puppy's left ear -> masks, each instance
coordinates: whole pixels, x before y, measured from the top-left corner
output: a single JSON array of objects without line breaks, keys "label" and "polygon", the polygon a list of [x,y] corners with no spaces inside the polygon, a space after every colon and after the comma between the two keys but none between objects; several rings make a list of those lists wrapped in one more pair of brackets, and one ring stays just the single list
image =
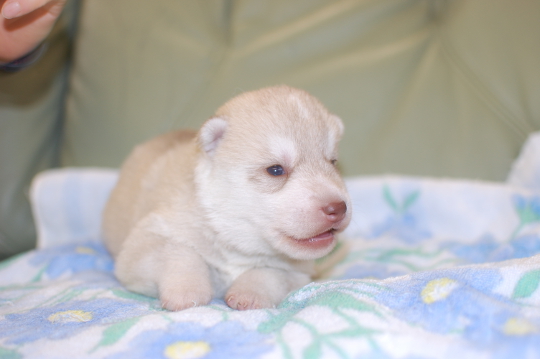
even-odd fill
[{"label": "puppy's left ear", "polygon": [[206,121],[201,128],[198,135],[198,142],[202,149],[206,153],[210,156],[213,156],[219,144],[222,140],[228,126],[227,121],[220,117],[215,117]]}]

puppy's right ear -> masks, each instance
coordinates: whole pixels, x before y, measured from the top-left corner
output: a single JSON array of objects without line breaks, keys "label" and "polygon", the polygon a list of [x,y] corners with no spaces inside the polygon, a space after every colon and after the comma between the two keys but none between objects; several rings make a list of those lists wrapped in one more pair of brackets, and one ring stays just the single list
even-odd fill
[{"label": "puppy's right ear", "polygon": [[336,126],[337,130],[337,133],[335,133],[335,137],[336,141],[338,141],[342,138],[344,131],[344,125],[342,120],[337,115],[331,114],[330,117]]},{"label": "puppy's right ear", "polygon": [[218,117],[214,117],[206,121],[201,128],[198,135],[198,140],[199,144],[205,153],[206,153],[210,156],[213,156],[216,149],[223,138],[227,128],[227,121],[222,118]]}]

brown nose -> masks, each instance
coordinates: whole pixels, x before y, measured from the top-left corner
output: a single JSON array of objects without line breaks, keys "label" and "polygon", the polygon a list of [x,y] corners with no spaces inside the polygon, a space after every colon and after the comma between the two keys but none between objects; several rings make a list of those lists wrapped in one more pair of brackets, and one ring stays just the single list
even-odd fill
[{"label": "brown nose", "polygon": [[338,222],[342,220],[345,216],[347,210],[347,206],[345,202],[341,201],[342,202],[336,202],[330,203],[324,207],[323,206],[322,210],[330,221],[334,222]]}]

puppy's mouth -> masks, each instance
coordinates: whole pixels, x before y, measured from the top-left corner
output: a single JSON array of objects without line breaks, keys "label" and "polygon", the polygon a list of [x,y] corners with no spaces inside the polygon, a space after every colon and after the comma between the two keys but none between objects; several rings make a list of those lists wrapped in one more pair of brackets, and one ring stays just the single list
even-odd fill
[{"label": "puppy's mouth", "polygon": [[295,242],[304,247],[307,247],[311,249],[317,249],[324,248],[330,246],[334,242],[335,236],[334,232],[337,230],[331,229],[313,237],[304,239],[300,239],[294,238]]}]

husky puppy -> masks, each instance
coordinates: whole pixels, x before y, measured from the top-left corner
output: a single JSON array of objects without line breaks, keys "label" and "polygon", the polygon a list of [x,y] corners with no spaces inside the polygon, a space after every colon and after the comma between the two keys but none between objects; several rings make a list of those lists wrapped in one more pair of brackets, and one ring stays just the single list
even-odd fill
[{"label": "husky puppy", "polygon": [[159,298],[163,307],[172,311],[209,303],[213,297],[222,297],[231,308],[240,310],[273,307],[282,301],[289,292],[310,283],[314,268],[314,260],[328,254],[336,243],[335,234],[346,228],[351,216],[350,199],[336,167],[338,141],[344,132],[341,119],[331,113],[315,98],[303,91],[285,86],[277,86],[241,94],[220,107],[214,117],[206,121],[198,133],[182,131],[165,134],[136,147],[123,165],[118,182],[104,210],[103,231],[107,247],[116,260],[115,275],[128,290]]}]

